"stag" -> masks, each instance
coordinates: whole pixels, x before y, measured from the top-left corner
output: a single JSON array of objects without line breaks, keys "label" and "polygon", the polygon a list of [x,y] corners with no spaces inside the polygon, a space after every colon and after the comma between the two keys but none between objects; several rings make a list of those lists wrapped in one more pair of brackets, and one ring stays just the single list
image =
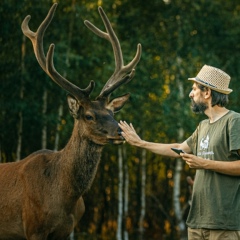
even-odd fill
[{"label": "stag", "polygon": [[41,150],[33,153],[19,162],[0,164],[0,239],[55,240],[67,239],[70,234],[84,213],[85,207],[82,196],[90,187],[95,176],[104,146],[109,143],[118,144],[122,143],[121,131],[113,115],[120,110],[129,98],[128,94],[110,100],[111,93],[121,85],[130,81],[133,77],[135,72],[134,68],[140,60],[141,52],[141,44],[138,45],[135,57],[128,64],[124,65],[120,43],[103,9],[99,6],[99,12],[107,32],[102,31],[86,20],[85,25],[94,33],[100,37],[108,40],[112,45],[115,61],[115,71],[104,86],[96,100],[90,100],[90,94],[95,86],[92,80],[86,89],[81,89],[67,80],[56,71],[53,61],[54,49],[54,44],[50,44],[46,57],[43,48],[43,40],[44,34],[54,15],[57,4],[53,4],[48,14],[39,27],[36,32],[31,31],[28,25],[31,16],[26,17],[22,23],[22,32],[31,40],[36,58],[40,66],[52,80],[69,93],[67,100],[70,112],[74,119],[74,126],[70,139],[64,148],[57,152],[46,150]]}]

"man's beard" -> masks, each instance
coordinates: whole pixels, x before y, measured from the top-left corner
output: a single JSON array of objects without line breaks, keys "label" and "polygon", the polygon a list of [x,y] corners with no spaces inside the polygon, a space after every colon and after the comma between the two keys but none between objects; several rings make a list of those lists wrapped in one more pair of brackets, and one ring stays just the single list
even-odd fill
[{"label": "man's beard", "polygon": [[194,113],[199,114],[203,114],[208,107],[208,106],[207,104],[202,102],[197,102],[199,103],[195,102],[192,98],[191,101],[191,108]]}]

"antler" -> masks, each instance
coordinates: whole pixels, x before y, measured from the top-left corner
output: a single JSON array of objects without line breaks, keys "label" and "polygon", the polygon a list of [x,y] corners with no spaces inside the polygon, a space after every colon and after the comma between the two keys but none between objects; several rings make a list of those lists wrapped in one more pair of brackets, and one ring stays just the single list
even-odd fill
[{"label": "antler", "polygon": [[56,83],[65,90],[72,94],[76,98],[80,100],[81,99],[89,96],[93,89],[95,84],[92,80],[89,85],[86,89],[81,89],[75,85],[70,82],[58,73],[55,68],[53,62],[54,48],[54,44],[51,44],[47,53],[47,57],[45,57],[43,46],[43,39],[45,31],[51,22],[55,12],[57,6],[56,2],[51,8],[48,13],[48,14],[39,27],[36,32],[30,31],[28,24],[30,20],[31,16],[29,15],[23,20],[22,25],[22,30],[25,36],[26,36],[31,40],[36,58],[38,62],[42,68],[52,79]]},{"label": "antler", "polygon": [[105,13],[101,7],[98,8],[98,9],[106,29],[106,32],[104,32],[99,29],[90,22],[86,20],[84,22],[87,27],[93,32],[100,37],[108,40],[111,44],[113,49],[115,60],[115,70],[113,74],[107,82],[101,91],[100,95],[96,98],[103,98],[109,96],[116,89],[121,85],[128,82],[134,77],[135,71],[134,67],[136,66],[140,59],[141,55],[141,44],[138,44],[137,49],[136,55],[135,56],[132,60],[131,62],[124,66],[124,64],[121,47],[118,39]]}]

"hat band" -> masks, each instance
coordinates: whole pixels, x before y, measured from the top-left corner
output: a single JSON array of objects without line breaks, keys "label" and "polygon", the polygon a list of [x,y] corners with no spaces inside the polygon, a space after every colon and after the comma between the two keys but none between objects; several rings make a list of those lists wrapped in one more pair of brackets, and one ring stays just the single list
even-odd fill
[{"label": "hat band", "polygon": [[217,87],[209,83],[202,80],[197,77],[195,77],[197,81],[202,82],[204,84],[217,89]]}]

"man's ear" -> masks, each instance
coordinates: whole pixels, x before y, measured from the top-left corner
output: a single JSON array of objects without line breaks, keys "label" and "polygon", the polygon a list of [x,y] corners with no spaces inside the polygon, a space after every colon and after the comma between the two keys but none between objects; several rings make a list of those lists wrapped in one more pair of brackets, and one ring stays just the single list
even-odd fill
[{"label": "man's ear", "polygon": [[128,93],[124,95],[113,99],[107,104],[106,108],[112,111],[113,112],[118,112],[124,105],[129,98],[130,96],[130,94]]},{"label": "man's ear", "polygon": [[80,106],[78,102],[74,97],[69,94],[67,97],[68,104],[70,113],[74,118],[78,119],[79,117],[79,110]]},{"label": "man's ear", "polygon": [[206,99],[210,98],[211,96],[211,89],[210,88],[206,88],[206,91],[204,91],[205,96],[203,97]]}]

